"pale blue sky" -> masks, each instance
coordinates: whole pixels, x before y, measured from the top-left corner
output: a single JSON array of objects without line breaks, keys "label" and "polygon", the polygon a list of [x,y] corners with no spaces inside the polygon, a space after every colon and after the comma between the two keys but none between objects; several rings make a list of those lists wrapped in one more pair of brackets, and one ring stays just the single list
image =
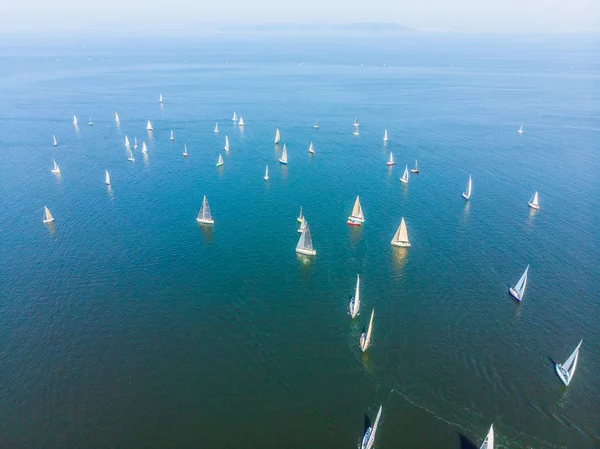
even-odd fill
[{"label": "pale blue sky", "polygon": [[223,1],[183,0],[154,1],[150,0],[16,0],[0,2],[1,32],[45,32],[57,30],[61,33],[111,31],[121,34],[138,31],[166,34],[192,34],[210,31],[220,24],[241,23],[269,23],[304,22],[336,23],[345,22],[393,22],[422,31],[446,31],[455,30],[477,32],[541,33],[550,32],[600,32],[600,0],[332,0],[302,0],[298,1],[258,0],[227,0]]}]

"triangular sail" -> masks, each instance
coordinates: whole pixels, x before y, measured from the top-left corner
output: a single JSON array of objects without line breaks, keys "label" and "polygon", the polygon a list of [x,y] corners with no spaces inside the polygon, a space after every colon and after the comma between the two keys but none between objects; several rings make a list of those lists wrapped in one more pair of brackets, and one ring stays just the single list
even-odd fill
[{"label": "triangular sail", "polygon": [[364,217],[362,209],[359,198],[357,195],[352,212],[352,216],[361,220],[364,220]]},{"label": "triangular sail", "polygon": [[280,160],[287,163],[288,159],[287,156],[287,152],[286,145],[284,144],[282,152],[282,155]]},{"label": "triangular sail", "polygon": [[245,126],[244,122],[242,117],[240,116],[239,120],[238,125],[243,127],[244,126]]},{"label": "triangular sail", "polygon": [[223,159],[221,154],[220,153],[218,160],[217,165],[223,165]]},{"label": "triangular sail", "polygon": [[120,121],[118,114],[115,112],[115,122],[119,123]]},{"label": "triangular sail", "polygon": [[74,114],[73,119],[73,124],[76,125],[78,124],[77,118]]},{"label": "triangular sail", "polygon": [[152,125],[150,121],[147,122],[147,128],[146,126],[147,131],[152,131],[153,129]]},{"label": "triangular sail", "polygon": [[370,320],[368,329],[365,336],[364,341],[361,342],[361,348],[363,352],[367,350],[370,344],[370,340],[372,331],[372,327],[374,316],[374,310],[373,308]]},{"label": "triangular sail", "polygon": [[405,170],[402,177],[402,179],[406,184],[408,181],[409,174],[408,167],[406,164]]},{"label": "triangular sail", "polygon": [[45,205],[44,207],[45,211],[44,216],[44,221],[49,222],[53,220],[54,219],[48,208]]},{"label": "triangular sail", "polygon": [[146,154],[147,152],[147,147],[145,143],[146,142],[143,142],[142,149],[142,153]]},{"label": "triangular sail", "polygon": [[382,406],[381,404],[375,420],[371,433],[368,447],[372,447],[375,441],[378,424],[381,416],[382,410]]},{"label": "triangular sail", "polygon": [[396,239],[400,242],[408,242],[408,238],[407,229],[404,218],[402,216],[400,227],[399,225],[398,234],[398,239]]},{"label": "triangular sail", "polygon": [[493,449],[494,447],[494,435],[493,426],[492,424],[487,435],[485,439],[480,448],[481,449]]},{"label": "triangular sail", "polygon": [[418,162],[419,161],[415,160],[415,171],[418,171]]},{"label": "triangular sail", "polygon": [[108,185],[110,185],[111,181],[110,183],[110,176],[108,170],[105,170],[105,183]]},{"label": "triangular sail", "polygon": [[129,147],[127,148],[128,154],[128,160],[130,161],[134,161],[134,157],[132,152],[130,148]]},{"label": "triangular sail", "polygon": [[229,140],[227,134],[225,137],[225,144],[224,148],[227,152],[228,151],[230,147],[229,146]]},{"label": "triangular sail", "polygon": [[354,298],[353,303],[353,307],[351,311],[352,318],[353,317],[355,317],[358,312],[360,308],[360,277],[357,273],[357,279]]},{"label": "triangular sail", "polygon": [[163,103],[163,97],[161,93],[159,96],[159,103]]},{"label": "triangular sail", "polygon": [[469,179],[466,192],[463,193],[463,197],[468,200],[470,198],[472,191],[472,177],[473,176],[469,175]]},{"label": "triangular sail", "polygon": [[539,205],[538,192],[536,191],[530,200],[530,202],[531,204],[536,206]]},{"label": "triangular sail", "polygon": [[579,350],[583,340],[582,339],[576,348],[566,361],[562,364],[562,368],[566,371],[571,375],[573,373],[569,372],[576,362],[576,360],[578,357]]},{"label": "triangular sail", "polygon": [[269,176],[269,172],[268,165],[266,165],[266,168],[264,178],[266,180],[268,180]]},{"label": "triangular sail", "polygon": [[130,146],[130,143],[127,135],[125,138],[125,146],[128,147]]},{"label": "triangular sail", "polygon": [[208,219],[212,219],[210,209],[207,198],[205,195],[203,198],[203,202],[200,210],[198,216],[199,219],[204,219],[204,220]]},{"label": "triangular sail", "polygon": [[527,265],[527,266],[521,277],[515,286],[514,289],[517,293],[520,299],[522,298],[527,284],[528,273],[529,265]]},{"label": "triangular sail", "polygon": [[384,141],[388,141],[388,134],[386,129],[384,132],[383,142]]},{"label": "triangular sail", "polygon": [[234,110],[232,120],[235,121],[237,121],[237,115],[235,111]]},{"label": "triangular sail", "polygon": [[312,142],[310,142],[309,148],[308,152],[309,150],[309,153],[313,154],[315,151],[314,152],[314,147]]},{"label": "triangular sail", "polygon": [[301,234],[296,248],[298,249],[307,250],[313,250],[313,247],[312,240],[309,227],[307,222],[303,219],[305,226]]},{"label": "triangular sail", "polygon": [[138,147],[137,139],[135,136],[134,141],[134,149],[137,149]]},{"label": "triangular sail", "polygon": [[277,144],[280,142],[280,133],[279,129],[276,129],[276,135],[275,133],[274,143]]},{"label": "triangular sail", "polygon": [[173,141],[174,139],[174,133],[172,129],[170,135],[170,140]]},{"label": "triangular sail", "polygon": [[53,164],[54,166],[52,172],[55,173],[60,173],[60,171],[59,167],[54,159],[53,160]]},{"label": "triangular sail", "polygon": [[56,146],[57,146],[57,141],[55,136],[53,134],[53,145]]},{"label": "triangular sail", "polygon": [[393,154],[391,151],[390,154],[389,163],[392,164],[394,163]]},{"label": "triangular sail", "polygon": [[219,132],[218,125],[218,123],[215,124],[214,132],[217,133]]}]

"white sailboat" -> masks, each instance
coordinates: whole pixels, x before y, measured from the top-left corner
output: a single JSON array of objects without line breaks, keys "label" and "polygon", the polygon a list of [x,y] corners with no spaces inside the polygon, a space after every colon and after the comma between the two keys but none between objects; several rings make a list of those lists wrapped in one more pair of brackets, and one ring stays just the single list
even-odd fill
[{"label": "white sailboat", "polygon": [[393,154],[394,153],[390,152],[390,156],[388,162],[387,161],[387,166],[391,166],[395,164],[394,157],[393,159]]},{"label": "white sailboat", "polygon": [[297,216],[297,220],[300,224],[301,223],[303,218],[303,214],[302,205],[300,208],[300,212],[298,218]]},{"label": "white sailboat", "polygon": [[353,208],[351,215],[348,217],[347,224],[351,226],[360,226],[365,221],[362,209],[360,202],[359,196],[357,196]]},{"label": "white sailboat", "polygon": [[298,229],[298,233],[302,233],[306,226],[306,219],[303,217],[302,221]]},{"label": "white sailboat", "polygon": [[274,140],[274,144],[278,144],[280,141],[280,132],[278,128],[277,127],[275,136]]},{"label": "white sailboat", "polygon": [[527,283],[528,277],[528,272],[529,266],[528,264],[525,270],[517,283],[514,287],[509,287],[509,293],[519,304],[522,300],[523,296]]},{"label": "white sailboat", "polygon": [[143,142],[142,147],[142,152],[143,154],[147,154],[147,147],[145,143],[146,142]]},{"label": "white sailboat", "polygon": [[354,318],[355,318],[358,314],[360,310],[360,278],[358,274],[357,275],[357,280],[356,284],[355,293],[353,297],[351,297],[349,305],[349,313],[353,319]]},{"label": "white sailboat", "polygon": [[264,178],[265,181],[268,181],[269,177],[269,173],[268,166],[267,164],[266,167]]},{"label": "white sailboat", "polygon": [[120,122],[120,120],[118,115],[115,111],[115,121],[118,125]]},{"label": "white sailboat", "polygon": [[214,221],[211,214],[209,205],[206,196],[204,196],[202,205],[196,219],[198,223],[205,224],[214,224]]},{"label": "white sailboat", "polygon": [[304,219],[305,226],[300,236],[298,243],[296,247],[296,252],[300,254],[309,255],[316,255],[316,251],[313,247],[312,240],[309,227],[307,222]]},{"label": "white sailboat", "polygon": [[174,134],[173,130],[171,130],[170,135],[170,141],[174,141]]},{"label": "white sailboat", "polygon": [[530,207],[537,210],[540,208],[539,203],[539,198],[537,190],[528,202],[529,207]]},{"label": "white sailboat", "polygon": [[245,125],[242,117],[240,116],[238,124],[240,127],[244,127]]},{"label": "white sailboat", "polygon": [[311,141],[309,147],[308,151],[310,154],[314,154],[315,153],[314,146],[312,142]]},{"label": "white sailboat", "polygon": [[558,376],[565,386],[569,385],[575,373],[578,361],[580,347],[581,347],[583,341],[582,339],[576,348],[566,361],[562,364],[556,364],[555,369]]},{"label": "white sailboat", "polygon": [[359,126],[358,119],[356,116],[353,126],[354,126],[354,130],[353,135],[358,136],[359,134]]},{"label": "white sailboat", "polygon": [[215,133],[219,133],[218,124],[217,122],[215,125],[215,127],[213,131]]},{"label": "white sailboat", "polygon": [[392,246],[405,247],[409,247],[411,246],[410,242],[408,238],[407,229],[405,222],[404,217],[402,217],[401,222],[391,242]]},{"label": "white sailboat", "polygon": [[286,165],[288,164],[288,160],[287,153],[286,145],[284,143],[281,157],[279,158],[279,162],[282,164]]},{"label": "white sailboat", "polygon": [[50,223],[54,221],[54,218],[47,207],[45,205],[44,208],[44,214],[43,223],[45,224]]},{"label": "white sailboat", "polygon": [[218,167],[222,166],[224,162],[223,161],[222,155],[220,153],[218,159],[216,166]]},{"label": "white sailboat", "polygon": [[53,134],[53,144],[56,148],[58,144],[57,145],[57,140],[55,136]]},{"label": "white sailboat", "polygon": [[384,134],[383,141],[386,142],[388,141],[388,134],[386,129],[384,132]]},{"label": "white sailboat", "polygon": [[365,352],[369,348],[371,341],[372,326],[374,317],[374,309],[373,309],[370,320],[368,330],[364,332],[364,327],[359,341],[362,352]]},{"label": "white sailboat", "polygon": [[522,123],[520,127],[517,131],[518,134],[523,134],[524,130],[523,132],[523,125]]},{"label": "white sailboat", "polygon": [[126,135],[125,140],[125,145],[128,149],[130,147],[130,143],[128,138]]},{"label": "white sailboat", "polygon": [[400,180],[402,183],[407,184],[409,180],[409,172],[408,167],[406,164],[405,170]]},{"label": "white sailboat", "polygon": [[238,120],[238,118],[236,113],[234,110],[232,119],[234,122]]},{"label": "white sailboat", "polygon": [[153,129],[152,125],[150,121],[147,122],[147,128],[146,126],[147,131],[153,131]]},{"label": "white sailboat", "polygon": [[159,94],[159,103],[162,104],[163,102],[163,98],[162,94],[163,93]]},{"label": "white sailboat", "polygon": [[317,119],[315,119],[315,124],[313,125],[313,129],[319,129],[319,127]]},{"label": "white sailboat", "polygon": [[461,193],[464,199],[469,200],[471,196],[472,190],[472,178],[470,174],[466,192]]},{"label": "white sailboat", "polygon": [[225,151],[229,151],[229,149],[230,149],[228,136],[226,134],[225,138],[225,142],[224,149]]},{"label": "white sailboat", "polygon": [[110,177],[108,170],[105,170],[105,181],[106,185],[110,185],[111,184]]},{"label": "white sailboat", "polygon": [[418,162],[419,161],[415,160],[415,164],[414,168],[410,170],[412,174],[417,174],[419,173]]},{"label": "white sailboat", "polygon": [[88,123],[89,126],[93,126],[93,123],[91,118],[90,116]]},{"label": "white sailboat", "polygon": [[76,126],[78,125],[77,117],[74,114],[73,119],[73,125]]},{"label": "white sailboat", "polygon": [[59,167],[54,159],[53,160],[53,170],[52,168],[51,173],[55,174],[59,174],[61,173]]},{"label": "white sailboat", "polygon": [[135,136],[134,139],[134,144],[133,148],[136,149],[138,148],[137,138]]},{"label": "white sailboat", "polygon": [[128,160],[132,162],[135,160],[132,152],[130,148],[128,147],[127,146]]},{"label": "white sailboat", "polygon": [[188,157],[187,148],[186,144],[184,144],[184,150],[183,155],[184,157]]},{"label": "white sailboat", "polygon": [[494,435],[493,424],[492,424],[485,439],[480,447],[480,449],[494,449]]},{"label": "white sailboat", "polygon": [[[382,404],[379,409],[374,423],[372,427],[366,425],[365,432],[364,430],[363,438],[361,442],[360,449],[372,449],[375,442],[377,427],[378,429],[378,424],[381,416],[382,410]],[[365,419],[366,424],[368,421],[368,415]]]}]

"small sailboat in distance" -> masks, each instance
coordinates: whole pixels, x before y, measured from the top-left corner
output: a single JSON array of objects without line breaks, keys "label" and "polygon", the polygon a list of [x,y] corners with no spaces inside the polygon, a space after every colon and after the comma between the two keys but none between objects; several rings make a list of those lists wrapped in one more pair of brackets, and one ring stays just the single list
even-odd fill
[{"label": "small sailboat in distance", "polygon": [[74,114],[73,119],[73,125],[76,126],[78,125],[77,117]]},{"label": "small sailboat in distance", "polygon": [[386,142],[388,141],[388,137],[387,128],[384,132],[384,134],[383,141]]},{"label": "small sailboat in distance", "polygon": [[152,125],[150,121],[147,122],[147,128],[146,126],[147,131],[151,132],[152,130],[153,132],[153,128]]},{"label": "small sailboat in distance", "polygon": [[225,151],[229,151],[230,148],[228,136],[226,134],[225,138],[225,142],[224,149]]},{"label": "small sailboat in distance", "polygon": [[402,183],[407,184],[409,180],[409,172],[408,167],[406,164],[405,170],[400,180]]},{"label": "small sailboat in distance", "polygon": [[217,122],[215,125],[215,127],[213,131],[215,133],[219,133],[218,124]]},{"label": "small sailboat in distance", "polygon": [[537,190],[528,202],[529,207],[530,207],[537,210],[540,208],[539,203],[539,198]]},{"label": "small sailboat in distance", "polygon": [[288,164],[288,160],[287,153],[286,145],[284,143],[281,157],[279,158],[279,162],[284,165],[286,165]]},{"label": "small sailboat in distance", "polygon": [[351,226],[360,226],[365,221],[362,209],[360,202],[359,196],[357,196],[355,201],[351,215],[348,217],[347,224]]},{"label": "small sailboat in distance", "polygon": [[53,144],[56,148],[58,144],[57,145],[57,140],[54,134],[53,137]]},{"label": "small sailboat in distance", "polygon": [[300,212],[298,218],[297,216],[297,220],[300,224],[301,223],[303,218],[303,214],[302,205],[300,208]]},{"label": "small sailboat in distance", "polygon": [[296,252],[300,254],[309,255],[316,255],[316,251],[313,247],[312,240],[308,223],[303,219],[305,226],[300,236],[298,243],[296,247]]},{"label": "small sailboat in distance", "polygon": [[583,340],[581,340],[576,348],[566,361],[562,364],[556,364],[555,369],[558,376],[565,386],[569,385],[575,373],[578,361],[580,347],[581,347]]},{"label": "small sailboat in distance", "polygon": [[519,304],[522,300],[523,296],[527,283],[529,266],[528,264],[525,270],[517,283],[514,287],[509,287],[509,293]]},{"label": "small sailboat in distance", "polygon": [[235,111],[233,112],[232,121],[234,121],[234,122],[238,120],[238,118],[236,113]]},{"label": "small sailboat in distance", "polygon": [[359,341],[362,352],[366,352],[370,345],[371,339],[372,328],[374,315],[374,309],[373,309],[370,320],[368,330],[365,332],[363,327],[363,332],[360,337]]},{"label": "small sailboat in distance", "polygon": [[145,143],[146,142],[143,142],[142,147],[142,152],[143,154],[147,154],[147,147]]},{"label": "small sailboat in distance", "polygon": [[407,229],[405,222],[404,217],[402,217],[401,222],[391,242],[392,246],[405,247],[411,247],[410,242],[408,238]]},{"label": "small sailboat in distance", "polygon": [[222,166],[224,162],[223,161],[222,155],[220,153],[218,159],[216,166],[218,167]]},{"label": "small sailboat in distance", "polygon": [[134,144],[133,148],[136,149],[138,148],[137,138],[135,136],[134,139]]},{"label": "small sailboat in distance", "polygon": [[309,147],[308,152],[311,154],[315,154],[314,146],[312,142],[311,141]]},{"label": "small sailboat in distance", "polygon": [[415,160],[415,164],[414,168],[410,170],[411,172],[411,173],[415,174],[419,174],[418,162],[419,161]]},{"label": "small sailboat in distance", "polygon": [[130,148],[128,147],[127,146],[128,160],[132,162],[135,160],[132,152]]},{"label": "small sailboat in distance", "polygon": [[173,130],[171,130],[170,137],[170,141],[174,141],[174,134]]},{"label": "small sailboat in distance", "polygon": [[298,229],[298,233],[302,233],[306,226],[306,219],[303,217],[302,221]]},{"label": "small sailboat in distance", "polygon": [[159,103],[162,104],[163,102],[163,98],[162,94],[163,93],[159,94]]},{"label": "small sailboat in distance", "polygon": [[105,183],[106,185],[110,185],[111,184],[110,177],[108,170],[105,170]]},{"label": "small sailboat in distance", "polygon": [[390,156],[388,162],[387,161],[387,166],[391,166],[395,164],[394,157],[393,159],[393,154],[394,153],[390,152]]},{"label": "small sailboat in distance", "polygon": [[313,129],[319,129],[319,127],[317,119],[315,119],[315,124],[313,125]]},{"label": "small sailboat in distance", "polygon": [[524,130],[523,132],[523,125],[522,123],[520,127],[517,131],[518,134],[523,134]]},{"label": "small sailboat in distance", "polygon": [[267,164],[266,167],[264,178],[265,181],[268,181],[269,177],[269,173],[268,166]]},{"label": "small sailboat in distance", "polygon": [[238,124],[240,127],[244,127],[245,125],[245,124],[242,117],[240,116]]},{"label": "small sailboat in distance", "polygon": [[44,208],[44,214],[43,223],[46,224],[53,222],[55,220],[54,218],[47,207],[45,205]]},{"label": "small sailboat in distance", "polygon": [[357,273],[357,280],[356,285],[355,292],[354,296],[351,297],[349,305],[349,313],[353,319],[354,318],[358,315],[358,314],[360,310],[360,277]]},{"label": "small sailboat in distance", "polygon": [[359,126],[358,119],[356,116],[353,126],[354,126],[354,130],[353,135],[358,136],[359,134]]},{"label": "small sailboat in distance", "polygon": [[93,126],[93,123],[91,118],[90,116],[88,123],[89,126]]},{"label": "small sailboat in distance", "polygon": [[196,219],[198,223],[205,224],[214,224],[214,221],[212,217],[206,195],[204,195],[202,205]]},{"label": "small sailboat in distance", "polygon": [[492,424],[485,439],[480,447],[480,449],[494,449],[494,435],[493,424]]},{"label": "small sailboat in distance", "polygon": [[125,140],[125,145],[128,149],[130,147],[130,143],[128,138],[126,135]]},{"label": "small sailboat in distance", "polygon": [[280,132],[278,128],[277,127],[274,140],[274,144],[278,144],[280,141]]},{"label": "small sailboat in distance", "polygon": [[372,427],[370,425],[370,421],[367,414],[365,417],[365,427],[363,437],[361,442],[360,449],[372,449],[375,442],[377,427],[378,429],[378,424],[381,416],[382,410],[382,404],[379,409],[374,423]]},{"label": "small sailboat in distance", "polygon": [[183,155],[184,157],[188,157],[187,148],[186,144],[184,144],[184,150]]},{"label": "small sailboat in distance", "polygon": [[53,160],[53,170],[52,168],[51,173],[55,174],[59,174],[61,173],[59,167],[54,159]]},{"label": "small sailboat in distance", "polygon": [[463,198],[465,198],[465,200],[469,200],[471,196],[472,190],[472,178],[470,174],[467,187],[467,189],[466,191],[462,193]]},{"label": "small sailboat in distance", "polygon": [[118,125],[120,122],[120,120],[118,115],[115,111],[115,121]]}]

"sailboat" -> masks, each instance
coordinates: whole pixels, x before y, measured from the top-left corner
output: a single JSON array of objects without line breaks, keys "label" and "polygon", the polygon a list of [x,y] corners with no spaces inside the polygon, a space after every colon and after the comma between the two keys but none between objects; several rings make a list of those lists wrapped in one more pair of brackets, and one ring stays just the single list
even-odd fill
[{"label": "sailboat", "polygon": [[120,120],[118,115],[115,111],[115,121],[118,125],[120,122]]},{"label": "sailboat", "polygon": [[143,142],[142,147],[142,152],[143,154],[147,154],[147,147],[145,143],[146,142]]},{"label": "sailboat", "polygon": [[106,185],[110,185],[111,184],[110,177],[108,170],[105,170],[105,181]]},{"label": "sailboat", "polygon": [[371,449],[375,443],[376,433],[381,415],[382,411],[382,404],[378,411],[374,424],[371,428],[369,420],[368,415],[365,415],[365,427],[362,441],[361,442],[360,449]]},{"label": "sailboat", "polygon": [[43,223],[45,224],[50,223],[54,221],[54,218],[47,207],[45,205],[44,208],[44,214]]},{"label": "sailboat", "polygon": [[357,196],[353,208],[351,215],[348,217],[347,224],[351,226],[360,226],[365,221],[362,209],[360,202],[359,196]]},{"label": "sailboat", "polygon": [[536,191],[528,203],[529,207],[530,207],[537,210],[540,208],[539,203],[539,201],[538,192]]},{"label": "sailboat", "polygon": [[147,131],[153,131],[153,129],[152,125],[150,121],[147,122],[147,128],[146,126]]},{"label": "sailboat", "polygon": [[349,313],[353,319],[354,318],[355,318],[358,314],[360,310],[360,278],[358,274],[357,275],[357,280],[356,284],[355,293],[353,297],[351,297],[349,305]]},{"label": "sailboat", "polygon": [[383,141],[386,142],[388,141],[388,134],[386,129],[384,132],[384,134]]},{"label": "sailboat", "polygon": [[170,137],[170,141],[174,141],[174,134],[173,130],[171,130]]},{"label": "sailboat", "polygon": [[127,148],[128,156],[128,160],[132,162],[135,160],[132,152],[130,148],[128,146]]},{"label": "sailboat", "polygon": [[358,118],[356,117],[353,126],[354,124],[354,130],[353,135],[358,136],[359,134],[359,128]]},{"label": "sailboat", "polygon": [[188,157],[187,148],[186,144],[184,144],[184,150],[183,155],[184,157]]},{"label": "sailboat", "polygon": [[527,283],[528,277],[528,272],[529,266],[528,264],[521,277],[515,286],[509,288],[509,293],[516,301],[520,303],[522,299]]},{"label": "sailboat", "polygon": [[390,154],[389,161],[387,162],[387,166],[391,166],[395,164],[394,157],[393,159],[393,154],[391,151]]},{"label": "sailboat", "polygon": [[411,169],[411,173],[416,174],[418,174],[419,173],[418,162],[419,161],[415,160],[415,165],[413,169]]},{"label": "sailboat", "polygon": [[91,118],[90,116],[88,123],[89,126],[93,126],[93,123]]},{"label": "sailboat", "polygon": [[238,118],[236,113],[234,110],[233,114],[232,119],[234,122],[238,120]]},{"label": "sailboat", "polygon": [[305,227],[300,236],[298,243],[296,247],[296,252],[300,254],[309,255],[316,255],[316,251],[313,248],[312,240],[309,227],[307,222],[304,219]]},{"label": "sailboat", "polygon": [[159,94],[159,103],[162,104],[163,102],[163,98],[162,94],[163,93]]},{"label": "sailboat", "polygon": [[278,144],[280,141],[280,132],[278,128],[277,127],[275,136],[274,140],[274,144]]},{"label": "sailboat", "polygon": [[268,165],[266,165],[265,176],[264,174],[264,179],[266,182],[269,178],[269,173],[268,175],[269,170],[268,169]]},{"label": "sailboat", "polygon": [[287,165],[288,161],[286,145],[284,143],[283,148],[281,158],[279,158],[279,162],[282,164]]},{"label": "sailboat", "polygon": [[215,133],[219,133],[218,124],[217,122],[215,125],[215,127],[213,131]]},{"label": "sailboat", "polygon": [[583,341],[582,339],[576,348],[566,361],[562,364],[556,364],[555,369],[558,376],[565,386],[568,386],[573,377],[574,376],[578,361],[580,347],[581,347]]},{"label": "sailboat", "polygon": [[73,125],[76,126],[78,125],[77,117],[74,114],[73,119]]},{"label": "sailboat", "polygon": [[371,339],[372,327],[374,315],[374,309],[373,309],[370,320],[368,330],[364,332],[364,327],[359,341],[362,352],[366,352],[370,345]]},{"label": "sailboat", "polygon": [[303,218],[303,214],[302,205],[300,208],[300,212],[298,218],[297,216],[297,220],[300,224],[301,223]]},{"label": "sailboat", "polygon": [[490,427],[489,431],[481,446],[480,445],[480,449],[494,449],[494,436],[493,423]]},{"label": "sailboat", "polygon": [[523,134],[523,125],[522,123],[520,127],[517,131],[518,134]]},{"label": "sailboat", "polygon": [[56,148],[58,144],[57,145],[57,140],[55,136],[53,134],[53,144]]},{"label": "sailboat", "polygon": [[55,174],[59,174],[61,173],[59,167],[54,159],[53,160],[53,170],[52,168],[51,173]]},{"label": "sailboat", "polygon": [[240,127],[244,127],[245,125],[242,117],[240,116],[238,124]]},{"label": "sailboat", "polygon": [[313,129],[319,129],[318,121],[316,120],[315,119],[315,124],[313,125]]},{"label": "sailboat", "polygon": [[218,167],[222,166],[224,162],[223,161],[222,155],[220,153],[218,159],[216,166]]},{"label": "sailboat", "polygon": [[134,139],[134,144],[133,148],[136,149],[138,148],[137,138],[135,136]]},{"label": "sailboat", "polygon": [[405,170],[400,180],[402,183],[407,184],[409,180],[409,172],[408,167],[406,164]]},{"label": "sailboat", "polygon": [[125,140],[125,145],[128,149],[130,147],[130,143],[128,138],[126,135]]},{"label": "sailboat", "polygon": [[206,196],[203,197],[203,202],[200,210],[196,219],[198,223],[205,224],[214,224],[214,220],[212,218],[209,205]]},{"label": "sailboat", "polygon": [[469,200],[471,196],[472,190],[472,178],[470,174],[466,192],[461,193],[464,199]]},{"label": "sailboat", "polygon": [[225,139],[225,144],[224,149],[225,151],[229,151],[229,149],[230,149],[228,136],[226,134]]},{"label": "sailboat", "polygon": [[303,217],[302,221],[299,227],[298,232],[299,233],[303,232],[306,226],[306,219]]},{"label": "sailboat", "polygon": [[315,152],[314,147],[312,141],[309,146],[309,149],[308,150],[310,154],[314,154]]},{"label": "sailboat", "polygon": [[404,217],[402,217],[401,222],[391,242],[392,246],[405,247],[409,247],[411,246],[410,242],[408,238],[407,229],[405,222]]}]

